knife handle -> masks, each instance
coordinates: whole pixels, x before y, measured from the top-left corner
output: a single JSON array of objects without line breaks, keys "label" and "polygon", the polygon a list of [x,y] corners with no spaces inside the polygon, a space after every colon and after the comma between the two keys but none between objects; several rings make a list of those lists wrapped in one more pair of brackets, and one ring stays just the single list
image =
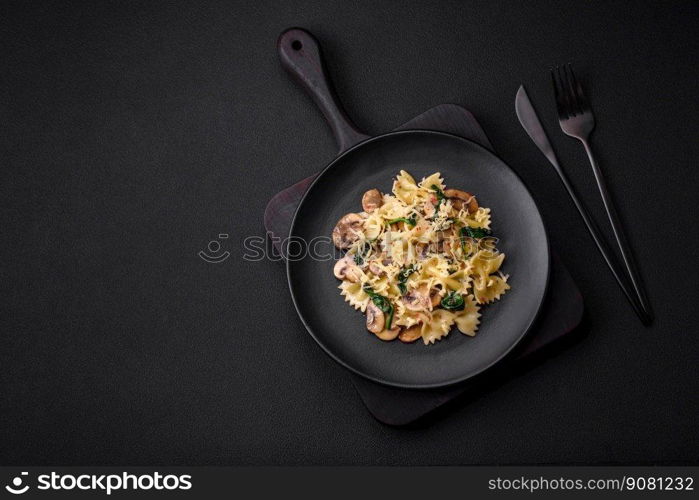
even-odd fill
[{"label": "knife handle", "polygon": [[638,301],[640,297],[637,298],[622,275],[617,269],[619,265],[617,260],[613,253],[606,243],[601,231],[588,212],[586,208],[582,203],[566,175],[556,161],[551,161],[559,177],[578,211],[604,260],[630,304],[643,324],[648,325],[652,322],[652,317]]}]

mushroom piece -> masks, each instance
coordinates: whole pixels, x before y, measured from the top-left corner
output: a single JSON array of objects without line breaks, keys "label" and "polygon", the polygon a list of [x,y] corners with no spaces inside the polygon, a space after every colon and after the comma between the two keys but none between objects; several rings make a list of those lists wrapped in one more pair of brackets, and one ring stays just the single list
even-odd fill
[{"label": "mushroom piece", "polygon": [[454,189],[446,189],[443,194],[452,201],[452,206],[457,210],[461,210],[466,204],[469,213],[475,213],[479,207],[475,196],[465,191]]},{"label": "mushroom piece", "polygon": [[375,334],[380,340],[387,341],[391,341],[397,338],[401,331],[401,327],[398,326],[391,329],[385,329],[380,332]]},{"label": "mushroom piece", "polygon": [[339,249],[347,249],[356,241],[360,238],[363,219],[359,214],[353,213],[349,213],[342,217],[338,222],[332,232],[332,237],[334,245]]},{"label": "mushroom piece", "polygon": [[450,239],[446,239],[442,241],[442,252],[446,254],[450,254],[452,251],[451,241]]},{"label": "mushroom piece", "polygon": [[427,243],[421,243],[423,242],[415,244],[416,255],[418,259],[423,260],[426,258],[430,250],[430,245]]},{"label": "mushroom piece", "polygon": [[380,268],[377,262],[378,261],[371,261],[368,266],[369,271],[372,273],[377,276],[382,276],[386,274],[384,270]]},{"label": "mushroom piece", "polygon": [[429,200],[424,202],[423,206],[423,210],[425,217],[430,218],[431,218],[435,215],[436,209],[434,204]]},{"label": "mushroom piece", "polygon": [[406,308],[412,311],[422,311],[429,310],[431,305],[431,299],[426,283],[419,288],[411,290],[401,298]]},{"label": "mushroom piece", "polygon": [[407,229],[406,225],[403,221],[399,221],[394,223],[390,225],[391,230],[396,231],[403,231]]},{"label": "mushroom piece", "polygon": [[448,253],[450,247],[446,244],[447,242],[443,234],[438,234],[438,240],[430,243],[428,249],[434,253]]},{"label": "mushroom piece", "polygon": [[398,336],[399,340],[405,343],[411,343],[415,341],[421,337],[421,326],[422,325],[418,324],[411,327],[402,330]]},{"label": "mushroom piece", "polygon": [[372,189],[366,192],[365,192],[362,198],[362,207],[365,212],[370,213],[383,204],[383,196],[381,192],[377,189]]},{"label": "mushroom piece", "polygon": [[432,308],[436,307],[440,304],[442,297],[440,293],[440,289],[436,288],[431,288],[429,294],[431,305]]},{"label": "mushroom piece", "polygon": [[370,301],[366,309],[366,326],[369,331],[375,334],[381,333],[385,328],[385,318],[384,314],[374,303]]},{"label": "mushroom piece", "polygon": [[353,260],[350,255],[347,255],[335,263],[334,272],[335,277],[342,280],[345,279],[352,282],[358,282],[361,276],[360,270]]},{"label": "mushroom piece", "polygon": [[392,258],[386,255],[386,252],[383,252],[368,264],[368,269],[374,274],[378,276],[382,276],[386,274],[385,270],[384,270],[379,267],[379,263],[384,266],[392,265]]},{"label": "mushroom piece", "polygon": [[390,329],[385,329],[385,315],[373,302],[369,302],[366,311],[366,321],[367,329],[374,334],[380,339],[384,341],[391,341],[397,338],[402,329],[398,326]]}]

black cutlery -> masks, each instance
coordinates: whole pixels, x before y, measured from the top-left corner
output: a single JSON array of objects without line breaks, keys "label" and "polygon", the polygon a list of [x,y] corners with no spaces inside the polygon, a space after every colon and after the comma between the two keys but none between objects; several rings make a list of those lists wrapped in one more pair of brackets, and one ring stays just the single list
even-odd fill
[{"label": "black cutlery", "polygon": [[651,320],[650,316],[639,302],[624,277],[624,273],[619,271],[617,260],[605,241],[600,230],[579,198],[567,176],[560,166],[547,136],[523,86],[519,87],[517,94],[515,104],[516,113],[521,124],[527,133],[540,150],[553,166],[578,211],[603,258],[629,302],[638,316],[644,324],[649,324]]}]

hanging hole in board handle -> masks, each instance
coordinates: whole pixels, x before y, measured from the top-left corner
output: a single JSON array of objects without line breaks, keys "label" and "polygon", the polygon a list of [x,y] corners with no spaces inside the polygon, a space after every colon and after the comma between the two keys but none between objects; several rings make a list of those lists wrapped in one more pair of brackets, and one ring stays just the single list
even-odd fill
[{"label": "hanging hole in board handle", "polygon": [[281,33],[277,41],[277,48],[282,66],[298,81],[311,96],[322,112],[332,131],[341,152],[369,137],[359,131],[343,110],[339,101],[332,87],[323,62],[319,43],[312,34],[302,28],[290,28]]}]

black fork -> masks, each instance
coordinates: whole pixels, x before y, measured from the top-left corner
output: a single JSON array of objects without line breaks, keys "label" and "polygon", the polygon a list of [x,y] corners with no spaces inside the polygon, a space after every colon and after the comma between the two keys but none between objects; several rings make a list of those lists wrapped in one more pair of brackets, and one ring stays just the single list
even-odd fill
[{"label": "black fork", "polygon": [[638,274],[636,266],[615,207],[601,171],[593,155],[589,142],[590,135],[595,125],[594,117],[589,103],[569,63],[561,67],[552,68],[551,73],[560,125],[564,133],[581,141],[588,156],[604,207],[625,266],[641,306],[648,316],[653,317]]}]

